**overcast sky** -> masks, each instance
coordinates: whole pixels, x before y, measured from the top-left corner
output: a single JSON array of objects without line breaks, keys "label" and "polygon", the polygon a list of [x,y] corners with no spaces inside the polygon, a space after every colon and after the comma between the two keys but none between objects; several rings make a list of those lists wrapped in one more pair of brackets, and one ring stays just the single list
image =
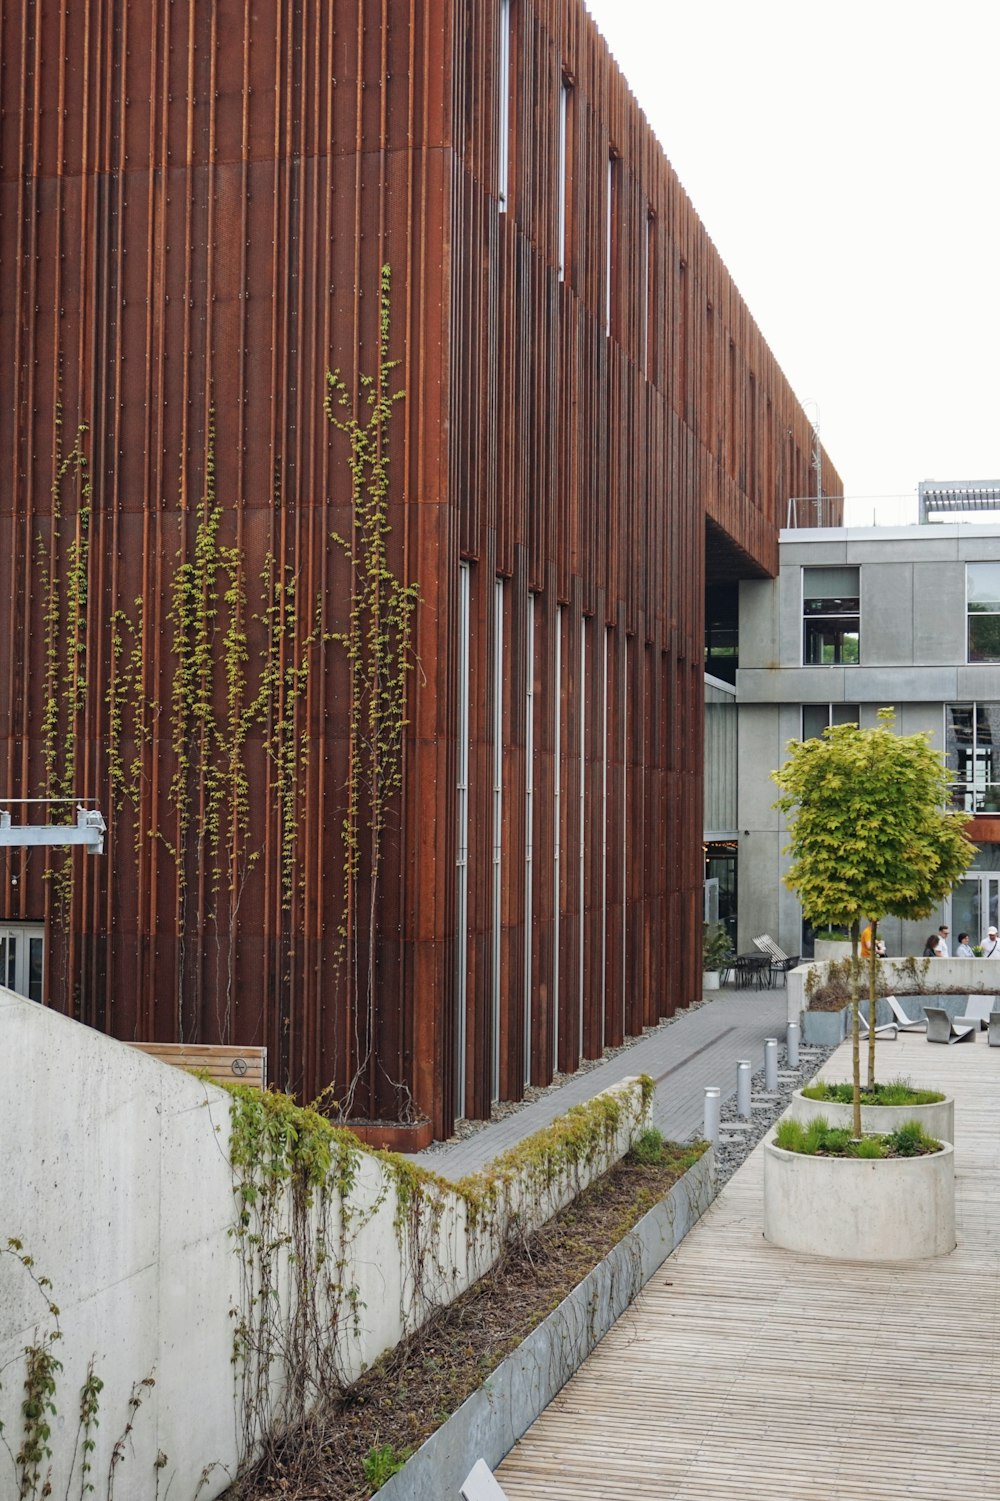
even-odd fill
[{"label": "overcast sky", "polygon": [[668,0],[586,0],[603,34],[781,367],[812,417],[818,409],[822,440],[843,479],[852,524],[915,519],[915,503],[885,505],[870,497],[913,496],[920,479],[1000,479],[1000,85],[1000,0]]}]

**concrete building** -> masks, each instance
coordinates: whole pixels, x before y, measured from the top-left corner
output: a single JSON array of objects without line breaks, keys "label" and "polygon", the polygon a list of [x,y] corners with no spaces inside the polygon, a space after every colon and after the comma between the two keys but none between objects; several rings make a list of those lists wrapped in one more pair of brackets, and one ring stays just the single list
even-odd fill
[{"label": "concrete building", "polygon": [[[782,531],[779,543],[780,569],[777,579],[744,581],[740,587],[738,698],[739,706],[739,944],[748,950],[755,934],[770,932],[787,952],[811,953],[811,930],[804,923],[797,898],[783,885],[785,832],[773,804],[777,792],[768,772],[782,763],[788,740],[818,735],[831,722],[874,726],[879,707],[893,706],[901,733],[927,732],[954,772],[953,802],[974,815],[970,833],[980,848],[973,867],[938,915],[916,924],[887,919],[882,927],[890,953],[920,953],[928,931],[948,919],[953,939],[966,928],[977,943],[989,923],[1000,921],[1000,524],[947,520],[908,527]],[[966,509],[970,489],[1000,502],[1000,488],[987,486],[920,487],[922,515],[952,515]]]}]

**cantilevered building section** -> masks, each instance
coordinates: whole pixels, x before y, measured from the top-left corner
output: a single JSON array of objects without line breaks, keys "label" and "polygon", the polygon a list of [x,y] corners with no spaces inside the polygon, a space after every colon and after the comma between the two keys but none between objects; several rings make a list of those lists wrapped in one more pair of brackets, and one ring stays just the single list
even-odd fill
[{"label": "cantilevered building section", "polygon": [[[44,938],[46,1001],[124,1039],[266,1043],[271,1078],[310,1098],[326,1087],[354,1119],[430,1119],[437,1135],[633,1034],[700,994],[704,588],[773,574],[788,498],[813,491],[813,431],[579,0],[389,0],[380,8],[277,1],[79,4],[5,7],[2,17],[0,356],[7,401],[0,412],[0,600],[0,797],[81,797],[108,811],[109,840],[103,860],[13,850],[0,859],[2,919]],[[352,676],[343,638],[367,577],[351,502],[350,442],[325,417],[326,371],[339,369],[357,417],[368,417],[359,378],[377,373],[382,286],[391,281],[386,388],[403,392],[387,427],[388,572],[419,587],[398,784],[387,784],[374,884],[364,729],[350,733],[370,699]],[[358,854],[345,882],[345,821],[352,809]],[[824,456],[825,493],[841,489]]]}]

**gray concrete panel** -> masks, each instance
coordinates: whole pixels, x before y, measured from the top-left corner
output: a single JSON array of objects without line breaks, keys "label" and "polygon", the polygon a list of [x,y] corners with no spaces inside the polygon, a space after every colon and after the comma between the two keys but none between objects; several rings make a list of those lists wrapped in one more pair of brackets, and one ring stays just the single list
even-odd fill
[{"label": "gray concrete panel", "polygon": [[953,562],[946,565],[938,565],[921,559],[913,568],[913,663],[930,665],[963,663],[966,658],[966,585],[964,564]]},{"label": "gray concrete panel", "polygon": [[[780,765],[785,758],[785,745],[789,737],[782,735],[781,713],[777,707],[768,705],[756,706],[741,706],[739,718],[739,752],[738,829],[751,831],[778,830],[779,815],[772,805],[779,791],[770,779],[769,772]],[[743,898],[741,875],[740,904]]]},{"label": "gray concrete panel", "polygon": [[738,670],[737,693],[741,708],[748,703],[775,703],[782,702],[813,703],[858,701],[858,693],[845,691],[846,680],[853,680],[864,670],[859,668],[821,667],[772,669]]},{"label": "gray concrete panel", "polygon": [[779,594],[778,647],[777,664],[783,666],[799,666],[802,662],[803,650],[802,571],[798,566],[784,566],[777,585]]},{"label": "gray concrete panel", "polygon": [[874,562],[893,563],[918,559],[933,562],[949,562],[957,557],[957,540],[953,537],[940,536],[936,527],[932,530],[913,527],[902,535],[888,536],[879,531],[864,539],[850,539],[847,544],[847,561],[863,565]]},{"label": "gray concrete panel", "polygon": [[848,544],[843,531],[830,535],[830,540],[804,540],[780,543],[780,567],[782,571],[795,565],[822,566],[837,566],[845,564],[848,560]]},{"label": "gray concrete panel", "polygon": [[982,701],[1000,701],[1000,664],[960,666],[956,672],[956,689],[953,698],[959,701],[974,699]]},{"label": "gray concrete panel", "polygon": [[787,835],[775,831],[741,834],[738,865],[739,875],[738,948],[740,952],[751,952],[753,937],[766,931],[780,943],[779,933],[789,925],[780,921],[780,852],[787,841]]},{"label": "gray concrete panel", "polygon": [[982,535],[986,528],[969,528],[969,533],[976,533],[980,535],[961,535],[957,541],[958,557],[963,561],[977,561],[1000,560],[1000,536],[993,527],[990,535]]},{"label": "gray concrete panel", "polygon": [[943,749],[943,710],[941,702],[907,702],[897,706],[897,727],[900,733],[907,735],[925,733],[929,735],[932,746],[937,749]]},{"label": "gray concrete panel", "polygon": [[778,584],[771,580],[746,580],[741,582],[739,594],[739,627],[740,661],[744,668],[770,667],[777,664],[778,616]]},{"label": "gray concrete panel", "polygon": [[865,561],[861,569],[861,661],[864,666],[910,665],[913,661],[913,564],[897,562],[885,563]]},{"label": "gray concrete panel", "polygon": [[953,667],[909,667],[861,669],[855,673],[856,690],[849,700],[861,703],[887,704],[924,701],[937,698],[944,700],[953,698],[956,691],[957,669]]}]

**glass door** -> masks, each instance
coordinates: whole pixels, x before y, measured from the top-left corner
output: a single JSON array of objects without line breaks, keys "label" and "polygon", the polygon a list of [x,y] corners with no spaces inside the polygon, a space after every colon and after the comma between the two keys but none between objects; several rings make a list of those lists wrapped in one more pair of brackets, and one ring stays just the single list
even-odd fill
[{"label": "glass door", "polygon": [[0,985],[34,1001],[41,1002],[43,993],[44,931],[43,926],[21,924],[0,927]]},{"label": "glass door", "polygon": [[952,953],[957,943],[957,935],[963,931],[969,931],[971,944],[976,945],[982,942],[990,925],[1000,926],[1000,873],[990,872],[971,872],[958,883],[952,895],[951,909]]}]

